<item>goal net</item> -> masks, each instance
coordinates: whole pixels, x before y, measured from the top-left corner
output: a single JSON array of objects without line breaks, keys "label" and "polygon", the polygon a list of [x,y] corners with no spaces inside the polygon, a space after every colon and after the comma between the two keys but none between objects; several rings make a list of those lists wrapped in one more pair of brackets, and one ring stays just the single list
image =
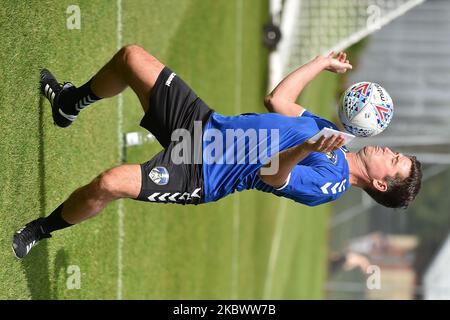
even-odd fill
[{"label": "goal net", "polygon": [[271,91],[286,74],[319,54],[326,54],[332,51],[341,51],[370,34],[425,0],[283,0],[271,0],[270,5],[272,18],[272,22],[279,27],[281,38],[275,50],[271,52],[269,64],[269,88]]}]

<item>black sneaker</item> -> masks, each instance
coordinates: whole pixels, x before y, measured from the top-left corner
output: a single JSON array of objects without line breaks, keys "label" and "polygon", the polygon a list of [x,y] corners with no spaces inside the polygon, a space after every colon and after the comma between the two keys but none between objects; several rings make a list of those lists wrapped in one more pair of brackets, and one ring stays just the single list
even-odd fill
[{"label": "black sneaker", "polygon": [[39,218],[27,224],[22,228],[15,233],[13,237],[12,246],[13,251],[15,255],[18,259],[24,258],[35,245],[42,239],[47,238],[51,238],[51,235],[44,232],[41,226],[41,223],[44,218]]},{"label": "black sneaker", "polygon": [[[50,101],[52,108],[52,114],[54,122],[57,126],[64,128],[67,127],[73,123],[77,117],[79,112],[72,106],[68,105],[75,101],[75,95],[76,87],[72,83],[68,82],[61,84],[58,82],[48,69],[42,69],[40,73],[40,85],[41,93]],[[75,110],[72,112],[68,113],[67,110]]]}]

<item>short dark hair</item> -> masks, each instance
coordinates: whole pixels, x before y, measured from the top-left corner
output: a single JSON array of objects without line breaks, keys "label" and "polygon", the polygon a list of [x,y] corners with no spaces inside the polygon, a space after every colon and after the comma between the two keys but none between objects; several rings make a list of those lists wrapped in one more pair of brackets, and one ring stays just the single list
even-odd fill
[{"label": "short dark hair", "polygon": [[396,177],[385,177],[388,186],[386,191],[380,191],[372,187],[363,188],[375,201],[384,206],[391,208],[402,208],[406,209],[411,202],[415,199],[421,187],[422,174],[421,163],[417,160],[415,156],[408,156],[412,164],[410,173],[408,177],[402,179],[398,174]]}]

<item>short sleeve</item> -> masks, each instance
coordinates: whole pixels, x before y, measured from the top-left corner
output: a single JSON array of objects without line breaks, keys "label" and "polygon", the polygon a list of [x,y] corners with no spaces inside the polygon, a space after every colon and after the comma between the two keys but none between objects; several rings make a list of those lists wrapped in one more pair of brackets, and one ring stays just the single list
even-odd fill
[{"label": "short sleeve", "polygon": [[345,192],[346,186],[346,179],[340,180],[325,166],[311,167],[312,166],[297,165],[292,170],[284,186],[274,190],[275,195],[286,197],[298,202],[311,206],[313,206],[332,201],[338,198],[341,193]]},{"label": "short sleeve", "polygon": [[326,180],[326,169],[318,167],[313,167],[300,165],[296,165],[292,170],[286,183],[279,188],[274,190],[274,194],[284,197],[289,198],[295,201],[311,206],[313,206],[333,200],[332,194],[324,194],[320,188],[322,181]]},{"label": "short sleeve", "polygon": [[290,172],[286,180],[286,181],[283,185],[278,188],[275,188],[275,190],[280,191],[287,187],[288,186],[290,181],[291,174]]},{"label": "short sleeve", "polygon": [[302,117],[306,117],[313,118],[316,122],[319,128],[321,129],[324,127],[328,127],[337,130],[339,130],[335,124],[330,121],[316,115],[317,114],[312,113],[307,110],[304,110],[301,114],[300,116]]}]

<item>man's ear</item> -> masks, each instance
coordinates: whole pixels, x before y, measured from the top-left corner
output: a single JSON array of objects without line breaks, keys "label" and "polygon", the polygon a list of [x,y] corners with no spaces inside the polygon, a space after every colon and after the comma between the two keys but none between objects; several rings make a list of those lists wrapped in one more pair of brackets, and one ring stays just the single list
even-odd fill
[{"label": "man's ear", "polygon": [[379,191],[383,192],[387,191],[388,186],[387,182],[378,179],[374,179],[373,181],[372,179],[372,184],[375,189]]}]

